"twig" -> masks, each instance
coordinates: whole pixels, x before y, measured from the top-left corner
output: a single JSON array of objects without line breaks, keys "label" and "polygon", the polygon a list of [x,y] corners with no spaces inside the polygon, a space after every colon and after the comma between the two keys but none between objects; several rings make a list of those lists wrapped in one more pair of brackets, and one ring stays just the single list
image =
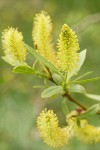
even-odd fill
[{"label": "twig", "polygon": [[[62,96],[68,98],[68,100],[72,102],[80,107],[84,110],[86,111],[88,109],[79,102],[72,97],[68,92],[68,91]],[[53,80],[52,75],[48,67],[47,69],[48,71],[51,76],[49,79],[50,81],[57,85],[55,81]],[[97,115],[100,115],[100,112],[97,112]]]},{"label": "twig", "polygon": [[70,96],[72,95],[68,95],[70,94],[67,92],[62,96],[66,97],[71,101],[79,106],[84,110],[88,109],[87,108],[74,99]]},{"label": "twig", "polygon": [[57,83],[53,80],[51,72],[47,66],[46,68],[50,76],[49,79],[50,81],[57,85]]}]

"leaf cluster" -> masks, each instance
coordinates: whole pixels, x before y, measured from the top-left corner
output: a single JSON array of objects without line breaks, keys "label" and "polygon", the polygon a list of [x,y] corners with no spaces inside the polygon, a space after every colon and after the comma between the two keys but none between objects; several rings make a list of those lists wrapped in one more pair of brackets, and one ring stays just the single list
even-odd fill
[{"label": "leaf cluster", "polygon": [[[52,64],[42,56],[35,50],[29,46],[25,44],[25,45],[27,49],[36,59],[36,60],[33,65],[33,67],[27,66],[29,65],[22,66],[18,66],[13,69],[14,74],[15,73],[32,74],[42,78],[48,82],[48,85],[47,86],[39,85],[35,85],[34,88],[42,88],[46,87],[44,91],[41,93],[41,97],[44,98],[46,98],[54,96],[61,95],[64,97],[63,100],[64,107],[65,111],[69,111],[68,110],[65,98],[66,99],[67,98],[78,105],[81,106],[81,101],[80,103],[76,100],[75,100],[70,96],[72,92],[73,93],[78,93],[82,94],[90,99],[93,99],[96,103],[100,101],[100,95],[96,95],[88,93],[83,85],[87,83],[95,81],[100,79],[100,77],[91,78],[83,79],[83,78],[92,73],[91,71],[84,74],[75,78],[76,74],[76,72],[79,72],[85,60],[86,56],[86,50],[81,51],[80,54],[80,62],[78,68],[70,74],[68,76],[66,80],[66,75],[61,72]],[[84,113],[79,116],[79,120],[80,119],[99,111],[99,104],[96,104],[90,108]],[[42,64],[42,71],[38,69],[37,70],[36,63],[38,63]],[[85,111],[87,108],[82,106],[82,107]],[[48,81],[49,81],[53,84],[50,84],[50,86]]]}]

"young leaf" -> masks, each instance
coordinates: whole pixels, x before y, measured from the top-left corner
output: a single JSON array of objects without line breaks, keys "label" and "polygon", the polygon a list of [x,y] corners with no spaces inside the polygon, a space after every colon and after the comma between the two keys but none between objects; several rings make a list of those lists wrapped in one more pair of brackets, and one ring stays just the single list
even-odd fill
[{"label": "young leaf", "polygon": [[70,112],[67,105],[66,101],[66,97],[65,96],[62,102],[62,110],[65,115],[66,115]]},{"label": "young leaf", "polygon": [[74,81],[76,81],[94,72],[92,71],[88,72],[86,72],[86,73],[82,75],[77,77],[77,78],[74,79]]},{"label": "young leaf", "polygon": [[100,77],[95,77],[97,78],[92,78],[83,80],[71,81],[74,83],[81,83],[82,84],[92,82],[96,80],[99,80],[100,78]]},{"label": "young leaf", "polygon": [[92,106],[86,111],[77,118],[79,119],[83,119],[87,117],[97,113],[100,109],[100,104],[96,104]]},{"label": "young leaf", "polygon": [[70,92],[81,93],[85,94],[86,92],[85,88],[82,86],[78,84],[74,85],[76,84],[72,84],[71,86],[70,84],[69,90]]},{"label": "young leaf", "polygon": [[12,69],[14,70],[12,72],[16,73],[27,74],[35,74],[35,70],[28,66],[18,66]]},{"label": "young leaf", "polygon": [[89,98],[100,102],[100,95],[89,94],[87,93],[84,95]]},{"label": "young leaf", "polygon": [[63,78],[58,74],[54,73],[53,75],[52,73],[52,77],[54,81],[58,84],[62,84],[63,82]]},{"label": "young leaf", "polygon": [[44,98],[50,97],[54,95],[60,94],[64,94],[64,91],[62,87],[60,86],[52,86],[46,89],[42,92],[41,97]]},{"label": "young leaf", "polygon": [[80,52],[80,60],[79,65],[76,72],[78,72],[82,66],[85,60],[86,56],[86,52],[87,50],[86,49]]},{"label": "young leaf", "polygon": [[70,74],[69,73],[68,79],[70,79],[73,75],[74,77],[75,73],[77,73],[81,68],[85,60],[86,56],[86,52],[87,50],[86,49],[80,52],[80,60],[78,68],[75,70]]},{"label": "young leaf", "polygon": [[35,51],[37,50],[35,50],[29,46],[25,44],[25,47],[29,50],[30,54],[31,52],[33,56],[34,54],[34,56],[37,60],[42,62],[45,66],[49,68],[56,73],[60,75],[62,75],[54,65],[52,64],[42,56],[37,52]]}]

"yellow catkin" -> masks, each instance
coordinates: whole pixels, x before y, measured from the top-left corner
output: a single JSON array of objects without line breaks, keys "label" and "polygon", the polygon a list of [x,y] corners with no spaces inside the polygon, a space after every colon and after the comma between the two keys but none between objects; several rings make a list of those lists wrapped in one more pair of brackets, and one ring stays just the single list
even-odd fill
[{"label": "yellow catkin", "polygon": [[57,64],[56,64],[60,71],[61,70],[63,72],[70,73],[74,71],[78,66],[79,62],[79,53],[77,52],[80,48],[79,49],[79,45],[76,34],[75,33],[67,24],[64,24],[62,27],[61,32],[59,36],[58,43],[57,48],[58,46],[57,59],[56,57],[57,61]]},{"label": "yellow catkin", "polygon": [[80,120],[80,125],[77,124],[77,114],[78,116],[77,112],[74,111],[72,112],[71,113],[67,115],[67,120],[68,126],[70,130],[71,139],[73,137],[77,137],[77,139],[81,140],[81,141],[86,143],[89,144],[96,143],[100,143],[100,127],[97,127],[93,125],[90,125],[87,120],[84,119]]},{"label": "yellow catkin", "polygon": [[34,43],[34,46],[37,51],[44,57],[49,61],[52,63],[54,63],[55,59],[55,53],[53,47],[51,34],[52,32],[52,25],[50,16],[44,11],[40,12],[42,13],[36,14],[36,15],[34,19],[33,28],[32,35]]},{"label": "yellow catkin", "polygon": [[5,29],[3,33],[2,34],[2,48],[3,46],[5,56],[2,57],[4,60],[13,66],[17,66],[23,64],[25,64],[26,55],[26,51],[27,52],[25,47],[24,44],[23,40],[23,36],[21,32],[18,32],[18,30],[11,27],[12,28]]},{"label": "yellow catkin", "polygon": [[81,126],[79,129],[78,127],[77,136],[80,140],[85,142],[86,143],[92,144],[93,143],[100,143],[100,127],[96,127],[92,125],[91,125],[85,120],[81,120]]},{"label": "yellow catkin", "polygon": [[40,115],[37,119],[37,127],[40,133],[40,136],[43,138],[44,142],[48,144],[49,146],[54,147],[61,147],[67,143],[68,143],[68,136],[69,136],[67,132],[66,133],[66,128],[60,128],[58,123],[58,119],[56,115],[57,114],[54,114],[53,110],[48,110],[48,112],[46,108]]}]

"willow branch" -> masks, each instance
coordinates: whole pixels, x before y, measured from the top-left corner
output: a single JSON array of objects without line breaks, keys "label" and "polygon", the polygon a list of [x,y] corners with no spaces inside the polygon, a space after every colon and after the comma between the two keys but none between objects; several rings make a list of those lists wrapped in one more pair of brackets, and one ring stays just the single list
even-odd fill
[{"label": "willow branch", "polygon": [[84,110],[88,109],[87,108],[77,101],[73,98],[71,96],[67,91],[63,96],[66,97],[72,102],[79,106]]},{"label": "willow branch", "polygon": [[46,68],[50,76],[49,79],[50,81],[57,85],[55,81],[53,80],[51,71],[50,70],[47,66]]},{"label": "willow branch", "polygon": [[[68,98],[68,100],[72,102],[80,107],[84,110],[87,110],[87,108],[82,104],[71,96],[68,92],[68,91],[62,96]],[[53,80],[52,75],[48,67],[47,69],[48,71],[50,76],[49,80],[55,84],[57,85],[55,81]],[[100,115],[100,112],[97,112],[98,115]]]}]

